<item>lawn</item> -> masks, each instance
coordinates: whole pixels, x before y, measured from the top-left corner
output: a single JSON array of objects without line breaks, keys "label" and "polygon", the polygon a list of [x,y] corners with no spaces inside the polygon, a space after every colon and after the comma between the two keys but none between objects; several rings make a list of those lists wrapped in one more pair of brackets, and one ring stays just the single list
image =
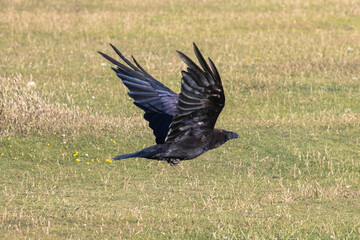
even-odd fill
[{"label": "lawn", "polygon": [[[84,0],[76,1],[2,0],[0,7],[0,239],[285,239],[360,239],[360,5],[351,0],[315,1],[260,0],[252,1],[170,1],[162,0],[146,1]],[[174,50],[179,50],[193,58],[192,41],[196,43],[204,55],[215,62],[222,78],[226,96],[226,105],[217,122],[217,127],[237,132],[241,137],[190,161],[185,161],[174,167],[166,163],[142,159],[112,160],[113,156],[137,151],[154,143],[154,137],[138,109],[127,95],[127,90],[111,70],[111,65],[96,52],[101,51],[115,57],[108,43],[112,43],[128,57],[132,55],[153,76],[176,92],[180,90],[181,71],[186,67]]]}]

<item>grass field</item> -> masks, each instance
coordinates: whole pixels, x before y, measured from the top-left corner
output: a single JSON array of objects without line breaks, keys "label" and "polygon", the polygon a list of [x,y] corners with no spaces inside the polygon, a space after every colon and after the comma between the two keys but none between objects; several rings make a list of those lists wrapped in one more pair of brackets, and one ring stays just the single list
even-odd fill
[{"label": "grass field", "polygon": [[[360,239],[360,5],[353,0],[313,1],[306,0],[206,1],[119,1],[111,0],[75,1],[1,0],[0,8],[0,239],[130,239]],[[180,89],[181,70],[186,68],[174,50],[180,50],[192,57],[192,41],[197,43],[202,52],[216,63],[222,77],[226,95],[226,106],[218,120],[217,127],[237,132],[241,137],[190,161],[185,161],[173,168],[168,163],[139,159],[111,161],[118,154],[133,152],[154,143],[154,138],[141,114],[126,94],[127,90],[110,69],[110,65],[95,51],[101,51],[115,56],[108,44],[112,43],[127,56],[134,55],[147,71],[176,92]]]}]

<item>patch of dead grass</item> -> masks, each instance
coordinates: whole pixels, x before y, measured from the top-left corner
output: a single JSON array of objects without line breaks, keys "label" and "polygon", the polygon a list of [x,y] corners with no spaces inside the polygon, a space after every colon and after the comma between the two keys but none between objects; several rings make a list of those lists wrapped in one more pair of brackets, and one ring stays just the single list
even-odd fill
[{"label": "patch of dead grass", "polygon": [[69,106],[66,104],[52,103],[48,103],[45,97],[40,94],[36,91],[36,86],[32,86],[24,81],[20,73],[12,77],[0,77],[2,88],[0,92],[0,135],[19,134],[28,135],[40,130],[44,134],[56,132],[71,134],[85,133],[90,131],[96,135],[104,131],[117,129],[121,125],[121,130],[132,125],[130,118],[119,118],[106,116],[101,114],[92,112],[88,109],[82,109],[77,106]]}]

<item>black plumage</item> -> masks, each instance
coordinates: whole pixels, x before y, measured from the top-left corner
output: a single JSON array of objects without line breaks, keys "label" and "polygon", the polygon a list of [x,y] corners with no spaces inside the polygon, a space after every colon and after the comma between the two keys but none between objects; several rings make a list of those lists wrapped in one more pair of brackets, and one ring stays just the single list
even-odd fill
[{"label": "black plumage", "polygon": [[114,46],[110,44],[113,49],[128,66],[123,64],[103,53],[98,52],[104,57],[112,63],[116,65],[116,68],[112,68],[125,85],[129,90],[129,96],[134,99],[134,104],[145,111],[144,117],[149,123],[149,125],[155,135],[157,144],[144,149],[138,152],[118,156],[114,158],[116,160],[137,157],[160,160],[167,160],[172,166],[177,164],[182,160],[187,160],[192,159],[212,149],[219,147],[227,141],[231,139],[240,137],[236,133],[214,128],[217,119],[225,104],[225,96],[220,76],[212,60],[209,57],[210,68],[194,42],[194,51],[202,69],[184,54],[178,51],[179,56],[188,66],[187,71],[182,71],[181,90],[180,94],[178,95],[164,85],[159,82],[144,70],[132,56],[135,66],[119,52]]}]

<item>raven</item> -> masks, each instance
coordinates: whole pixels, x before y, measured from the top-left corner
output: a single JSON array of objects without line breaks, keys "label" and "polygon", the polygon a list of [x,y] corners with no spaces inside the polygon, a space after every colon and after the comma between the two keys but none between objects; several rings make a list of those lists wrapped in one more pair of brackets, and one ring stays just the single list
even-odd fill
[{"label": "raven", "polygon": [[181,87],[181,91],[179,95],[174,92],[158,81],[143,69],[133,57],[132,58],[135,65],[131,62],[116,48],[111,43],[110,45],[117,54],[128,66],[99,51],[101,55],[117,67],[111,67],[129,90],[128,95],[134,99],[134,104],[145,112],[144,117],[148,122],[156,138],[156,144],[134,153],[116,156],[114,160],[139,157],[148,159],[165,160],[172,165],[176,165],[182,160],[186,160],[193,159],[210,150],[219,147],[227,141],[239,137],[237,133],[214,128],[217,119],[225,104],[225,96],[220,76],[212,60],[209,58],[209,66],[200,52],[195,43],[193,43],[194,51],[202,69],[184,54],[178,51],[177,52],[180,57],[188,66],[187,71],[182,71]]}]

